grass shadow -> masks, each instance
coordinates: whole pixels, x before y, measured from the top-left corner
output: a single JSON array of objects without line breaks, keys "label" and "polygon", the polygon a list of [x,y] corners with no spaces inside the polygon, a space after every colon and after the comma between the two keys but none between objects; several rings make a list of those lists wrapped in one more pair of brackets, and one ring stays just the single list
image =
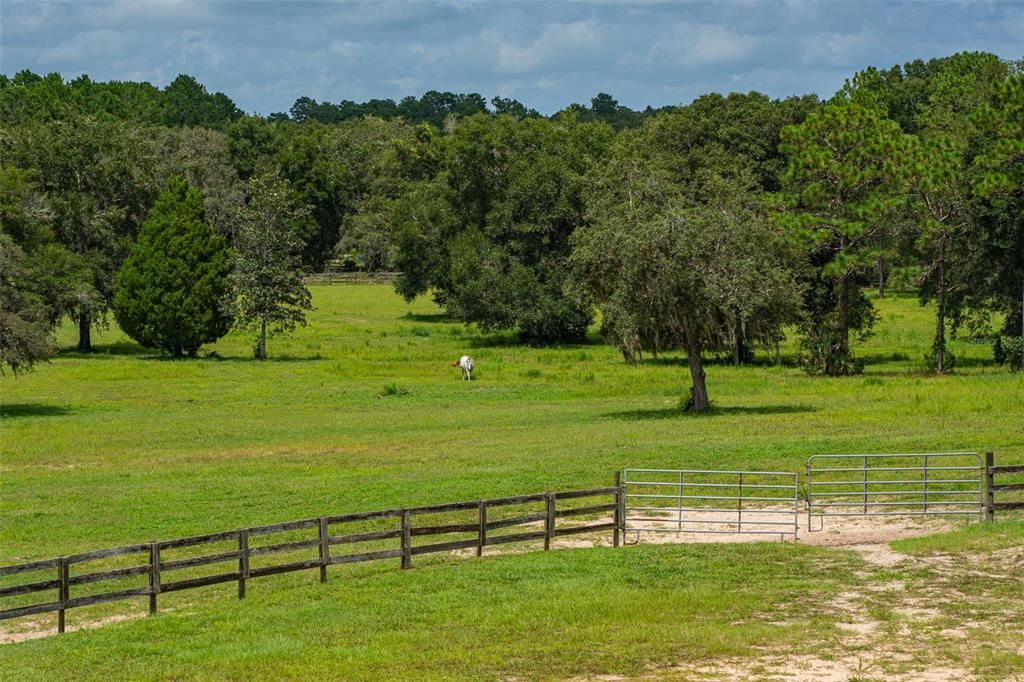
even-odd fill
[{"label": "grass shadow", "polygon": [[70,414],[74,411],[66,406],[33,403],[0,404],[0,418],[42,417],[51,416],[62,416]]},{"label": "grass shadow", "polygon": [[572,343],[554,343],[548,344],[533,342],[521,339],[516,332],[500,332],[474,337],[466,340],[467,345],[472,348],[528,348],[554,350],[570,350],[605,345],[602,340],[589,337]]},{"label": "grass shadow", "polygon": [[678,407],[651,409],[632,410],[608,413],[603,417],[618,420],[661,420],[683,418],[695,418],[737,415],[763,415],[808,413],[816,411],[815,407],[804,405],[774,405],[752,406],[718,406],[712,405],[711,409],[704,413],[685,412]]},{"label": "grass shadow", "polygon": [[194,361],[198,362],[237,363],[294,363],[320,361],[327,360],[320,352],[308,356],[283,354],[279,355],[272,355],[261,361],[250,355],[240,355],[222,356],[215,352],[211,352],[193,357],[187,356],[176,356],[165,354],[151,356],[144,359],[163,362],[187,362]]},{"label": "grass shadow", "polygon": [[[708,367],[734,367],[738,369],[754,367],[763,368],[770,368],[779,366],[774,357],[763,355],[756,355],[753,360],[748,360],[738,366],[734,364],[732,358],[727,356],[713,356],[702,358],[703,364]],[[653,358],[646,355],[638,364],[643,365],[681,367],[688,367],[688,359],[684,356],[676,356]],[[797,367],[799,363],[796,355],[790,354],[783,354],[781,360],[781,367]]]},{"label": "grass shadow", "polygon": [[120,341],[107,344],[93,344],[92,352],[79,352],[75,346],[69,346],[59,351],[58,357],[62,358],[83,359],[101,359],[110,357],[152,356],[158,352],[129,341]]},{"label": "grass shadow", "polygon": [[445,313],[426,314],[407,312],[397,319],[405,321],[436,324],[441,323],[457,323],[459,322]]}]

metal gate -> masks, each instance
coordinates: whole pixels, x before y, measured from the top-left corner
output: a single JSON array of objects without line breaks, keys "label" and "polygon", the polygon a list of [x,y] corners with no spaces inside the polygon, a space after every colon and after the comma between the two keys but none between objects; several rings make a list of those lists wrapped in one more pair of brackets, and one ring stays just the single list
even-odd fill
[{"label": "metal gate", "polygon": [[815,531],[811,523],[812,518],[819,518],[823,527],[825,516],[883,516],[982,515],[984,510],[982,477],[983,467],[979,453],[957,452],[955,453],[815,455],[808,459],[806,470],[807,530]]},{"label": "metal gate", "polygon": [[785,472],[638,469],[626,469],[622,480],[623,494],[623,533],[635,533],[638,542],[641,532],[712,533],[779,535],[782,540],[789,536],[796,538],[799,513],[798,474]]}]

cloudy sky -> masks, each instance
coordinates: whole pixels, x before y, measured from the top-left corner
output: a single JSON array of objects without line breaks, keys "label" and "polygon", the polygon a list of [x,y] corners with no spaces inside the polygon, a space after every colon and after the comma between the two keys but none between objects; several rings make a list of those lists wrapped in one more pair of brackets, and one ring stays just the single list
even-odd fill
[{"label": "cloudy sky", "polygon": [[753,2],[505,2],[498,0],[366,2],[135,0],[56,2],[1,0],[0,15],[0,71],[9,75],[26,68],[39,73],[59,72],[69,79],[86,72],[95,80],[146,80],[162,87],[180,73],[193,74],[212,91],[222,90],[248,112],[286,111],[299,95],[330,101],[394,98],[434,89],[514,97],[546,114],[573,102],[585,102],[603,90],[633,108],[688,102],[702,93],[759,90],[778,97],[812,92],[828,97],[855,71],[870,65],[885,66],[967,50],[985,50],[1013,60],[1024,56],[1024,2]]}]

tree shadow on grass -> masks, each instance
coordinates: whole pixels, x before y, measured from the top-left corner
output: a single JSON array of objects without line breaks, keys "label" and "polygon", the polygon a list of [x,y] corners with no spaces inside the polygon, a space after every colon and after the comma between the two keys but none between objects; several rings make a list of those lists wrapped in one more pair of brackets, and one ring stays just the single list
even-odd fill
[{"label": "tree shadow on grass", "polygon": [[[746,360],[740,365],[735,365],[731,357],[715,355],[701,358],[705,367],[733,367],[740,369],[756,367],[761,368],[771,368],[779,366],[774,357],[763,355],[757,355],[751,360]],[[646,354],[638,365],[681,367],[688,368],[688,358],[684,356],[662,356],[655,359]],[[799,366],[796,355],[790,354],[783,354],[781,360],[781,366],[791,368]]]},{"label": "tree shadow on grass", "polygon": [[714,417],[718,416],[747,415],[797,414],[814,412],[817,408],[805,405],[773,405],[751,406],[712,406],[710,410],[703,413],[685,412],[679,407],[633,410],[609,413],[603,416],[612,419],[638,421]]},{"label": "tree shadow on grass", "polygon": [[427,314],[422,314],[407,312],[397,319],[405,321],[424,323],[459,323],[459,321],[451,317],[445,313]]},{"label": "tree shadow on grass", "polygon": [[507,332],[498,332],[470,338],[465,341],[470,348],[528,348],[546,350],[564,350],[568,351],[604,345],[603,341],[589,337],[575,342],[555,343],[547,344],[527,341],[522,339],[517,332],[511,331]]},{"label": "tree shadow on grass", "polygon": [[101,359],[114,357],[139,356],[153,356],[158,352],[129,341],[121,341],[107,344],[93,344],[92,352],[80,352],[73,345],[59,352],[58,357],[62,358],[83,359]]},{"label": "tree shadow on grass", "polygon": [[321,361],[328,359],[318,352],[308,356],[283,354],[279,355],[271,355],[263,360],[259,360],[251,355],[240,355],[222,356],[215,352],[201,353],[194,357],[186,355],[178,356],[167,354],[157,354],[144,359],[163,362],[195,362],[240,363],[250,364],[255,363],[265,363],[269,364],[282,363],[295,363]]},{"label": "tree shadow on grass", "polygon": [[11,418],[57,416],[62,416],[70,414],[74,411],[66,406],[34,403],[13,403],[0,405],[0,418],[6,419]]}]

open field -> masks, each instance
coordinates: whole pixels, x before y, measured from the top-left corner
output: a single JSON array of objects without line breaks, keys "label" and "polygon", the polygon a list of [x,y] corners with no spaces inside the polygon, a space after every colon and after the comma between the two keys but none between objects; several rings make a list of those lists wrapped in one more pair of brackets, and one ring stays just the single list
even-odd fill
[{"label": "open field", "polygon": [[[609,484],[620,467],[801,469],[811,453],[994,450],[999,464],[1024,463],[1024,377],[987,364],[988,346],[954,341],[960,363],[954,376],[928,377],[919,367],[930,342],[932,310],[907,297],[881,301],[877,335],[860,349],[868,362],[864,376],[842,379],[811,378],[794,366],[709,367],[708,387],[717,410],[709,416],[680,415],[676,409],[689,377],[677,353],[633,368],[601,344],[534,349],[446,320],[428,300],[405,305],[386,286],[316,286],[310,327],[270,343],[270,362],[252,361],[249,339],[230,335],[200,360],[166,360],[139,348],[113,329],[98,337],[99,354],[87,357],[68,352],[29,375],[0,379],[0,564],[110,546],[335,513]],[[776,674],[771,652],[821,659],[829,650],[848,678],[887,679],[931,665],[987,679],[1007,679],[1024,667],[1024,640],[1015,624],[1024,619],[1024,590],[1019,576],[1024,526],[1011,522],[898,544],[895,560],[872,564],[871,554],[793,545],[650,546],[465,559],[426,559],[411,573],[373,565],[335,570],[325,586],[310,573],[255,582],[245,602],[235,603],[229,586],[173,595],[157,617],[0,647],[0,677],[252,678],[311,676],[359,679],[475,677],[566,678],[608,674],[689,679],[734,665],[755,676]],[[465,352],[477,359],[477,381],[465,384],[448,364]],[[73,346],[74,329],[61,332],[61,345]],[[70,626],[88,617],[70,611]]]}]

